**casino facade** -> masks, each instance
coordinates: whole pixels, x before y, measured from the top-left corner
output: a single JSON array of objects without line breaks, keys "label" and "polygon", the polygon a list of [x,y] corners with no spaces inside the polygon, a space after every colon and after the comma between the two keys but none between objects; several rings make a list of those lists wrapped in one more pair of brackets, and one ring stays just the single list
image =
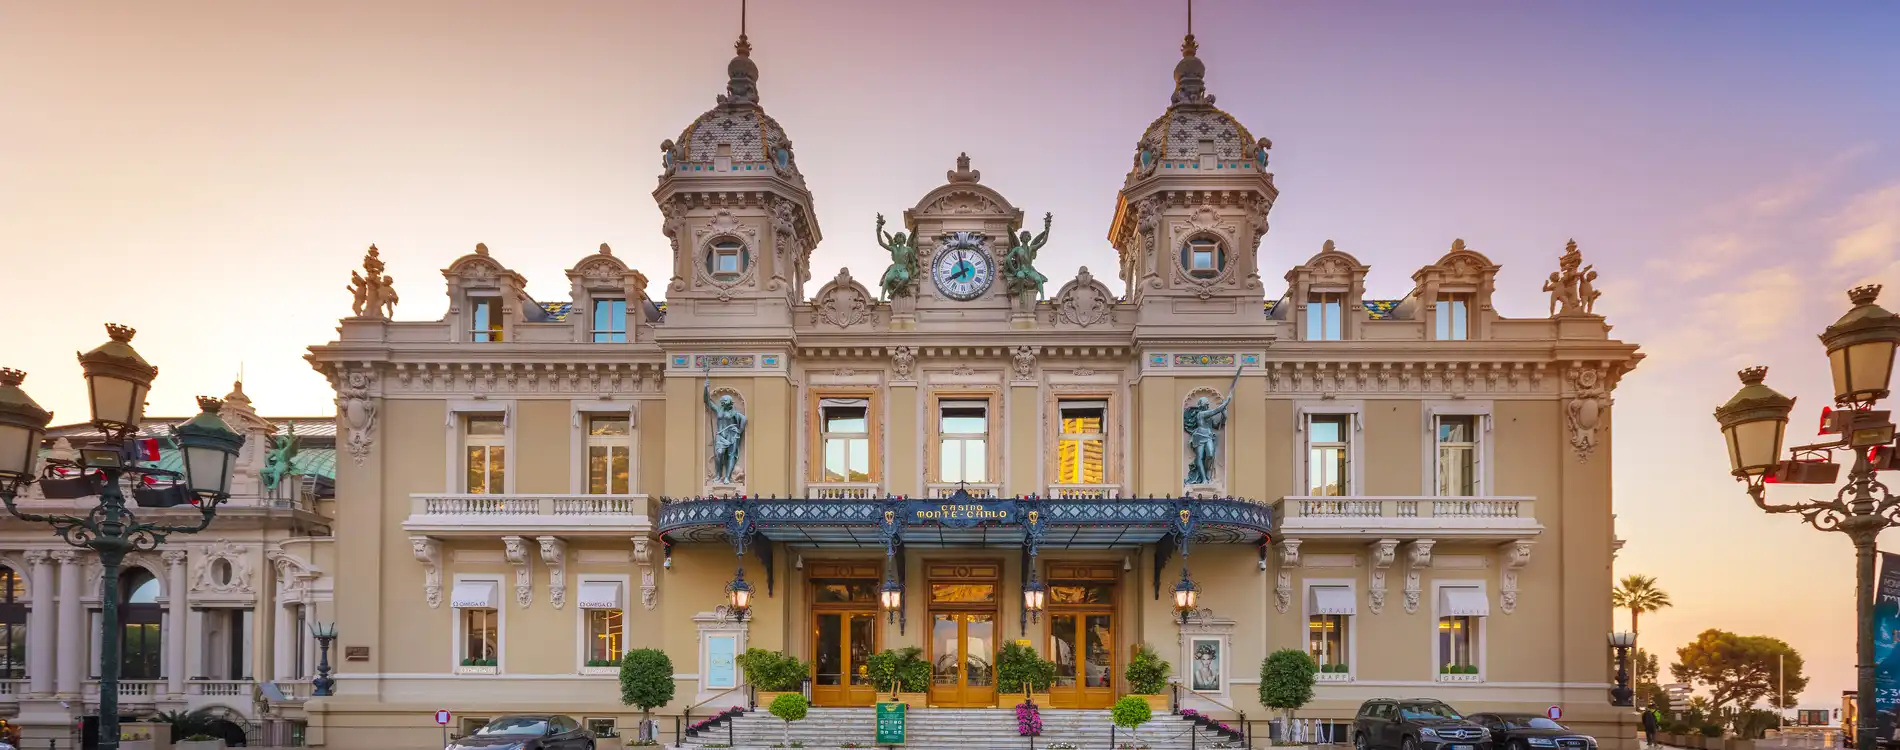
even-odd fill
[{"label": "casino facade", "polygon": [[1301,648],[1322,664],[1316,699],[1301,715],[1343,721],[1367,697],[1432,695],[1470,712],[1558,707],[1582,729],[1612,733],[1606,634],[1612,629],[1611,391],[1642,357],[1595,313],[1594,272],[1554,234],[1549,314],[1507,319],[1491,304],[1498,265],[1460,239],[1379,298],[1368,296],[1369,267],[1332,242],[1268,280],[1258,250],[1279,192],[1267,167],[1270,144],[1216,106],[1190,35],[1165,109],[1138,136],[1108,232],[1120,294],[1086,268],[1057,271],[1034,262],[1048,227],[946,146],[946,181],[895,217],[862,217],[849,242],[873,225],[893,261],[873,278],[838,270],[805,295],[822,234],[791,138],[759,104],[759,71],[742,36],[719,103],[664,143],[655,195],[673,255],[660,290],[605,246],[571,266],[569,300],[534,301],[502,248],[479,247],[446,266],[447,315],[431,322],[388,319],[378,259],[359,278],[359,312],[307,357],[335,386],[339,406],[335,575],[338,695],[308,701],[310,742],[343,748],[439,742],[430,714],[448,708],[462,722],[509,712],[560,711],[597,725],[630,724],[639,712],[620,703],[613,662],[627,648],[663,648],[673,662],[678,695],[662,716],[745,702],[734,655],[759,647],[810,661],[810,696],[818,706],[869,706],[876,697],[861,668],[876,651],[917,646],[932,666],[931,707],[1014,705],[989,663],[1000,645],[1021,641],[1058,665],[1050,706],[1101,708],[1130,690],[1121,672],[1137,647],[1150,646],[1174,666],[1182,708],[1262,719],[1258,667],[1271,650]]}]

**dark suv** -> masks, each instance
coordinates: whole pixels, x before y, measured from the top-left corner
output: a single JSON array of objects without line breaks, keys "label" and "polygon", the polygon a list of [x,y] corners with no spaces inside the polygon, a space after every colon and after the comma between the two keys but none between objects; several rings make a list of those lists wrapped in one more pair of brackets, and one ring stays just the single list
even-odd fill
[{"label": "dark suv", "polygon": [[1353,740],[1356,750],[1491,750],[1492,744],[1488,730],[1466,719],[1457,711],[1441,701],[1426,699],[1373,699],[1362,704],[1354,721]]}]

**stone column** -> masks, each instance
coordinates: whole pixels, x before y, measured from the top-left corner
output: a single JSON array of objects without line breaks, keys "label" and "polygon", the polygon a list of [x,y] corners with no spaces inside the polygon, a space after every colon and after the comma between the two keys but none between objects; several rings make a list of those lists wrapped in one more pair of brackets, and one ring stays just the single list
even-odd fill
[{"label": "stone column", "polygon": [[85,673],[82,645],[89,641],[91,628],[81,603],[84,589],[79,555],[76,550],[58,550],[51,556],[59,564],[57,617],[59,634],[56,639],[56,693],[64,697],[73,697],[80,694]]},{"label": "stone column", "polygon": [[186,664],[186,642],[188,615],[188,588],[186,564],[188,556],[185,550],[175,549],[163,553],[162,558],[167,567],[167,583],[165,588],[169,615],[163,632],[165,640],[165,672],[167,680],[167,692],[171,695],[184,696],[188,668]]},{"label": "stone column", "polygon": [[274,619],[274,629],[273,644],[274,649],[273,672],[275,681],[290,681],[296,678],[295,651],[295,639],[299,634],[294,631],[295,622],[290,604],[279,603],[269,609]]},{"label": "stone column", "polygon": [[53,573],[47,550],[29,550],[24,556],[29,572],[30,581],[29,592],[31,602],[28,622],[27,667],[30,692],[34,695],[47,695],[53,693],[54,681],[53,649],[57,640],[54,616],[56,611]]}]

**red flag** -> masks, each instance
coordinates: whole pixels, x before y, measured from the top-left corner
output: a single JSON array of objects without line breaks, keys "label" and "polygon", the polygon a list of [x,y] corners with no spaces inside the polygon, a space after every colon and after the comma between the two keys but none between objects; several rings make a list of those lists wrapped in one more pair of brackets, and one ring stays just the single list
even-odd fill
[{"label": "red flag", "polygon": [[146,462],[155,462],[159,460],[159,441],[155,439],[141,439],[136,442],[136,457],[140,460]]}]

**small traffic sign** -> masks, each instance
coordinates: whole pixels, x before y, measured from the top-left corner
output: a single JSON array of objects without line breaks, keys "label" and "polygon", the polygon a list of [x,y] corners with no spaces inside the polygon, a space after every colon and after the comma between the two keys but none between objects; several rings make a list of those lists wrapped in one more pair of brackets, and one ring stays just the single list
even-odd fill
[{"label": "small traffic sign", "polygon": [[447,710],[437,710],[434,715],[435,722],[441,726],[447,726],[451,720],[451,713]]},{"label": "small traffic sign", "polygon": [[1546,717],[1554,721],[1562,719],[1562,707],[1557,705],[1551,705],[1546,712]]}]

